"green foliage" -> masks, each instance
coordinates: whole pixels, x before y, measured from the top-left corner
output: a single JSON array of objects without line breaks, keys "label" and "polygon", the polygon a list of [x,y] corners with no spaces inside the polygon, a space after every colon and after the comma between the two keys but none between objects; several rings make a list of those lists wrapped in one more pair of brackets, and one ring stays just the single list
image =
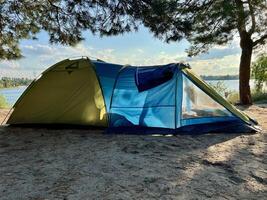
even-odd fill
[{"label": "green foliage", "polygon": [[51,43],[60,43],[66,45],[74,45],[84,39],[82,36],[82,31],[89,30],[93,33],[98,33],[101,35],[115,35],[134,30],[136,30],[138,22],[132,15],[136,15],[132,12],[140,6],[137,1],[114,1],[109,0],[105,1],[79,0],[45,0],[41,1],[31,0],[0,0],[0,59],[16,59],[22,57],[18,42],[24,39],[36,39],[36,34],[43,30],[49,34]]},{"label": "green foliage", "polygon": [[256,90],[252,91],[252,99],[254,103],[267,103],[267,93],[266,93],[262,91],[261,91]]},{"label": "green foliage", "polygon": [[262,54],[262,55],[259,56],[255,63],[253,63],[252,71],[252,75],[255,79],[256,83],[256,90],[259,92],[263,90],[264,85],[266,85],[267,87],[267,55]]},{"label": "green foliage", "polygon": [[246,42],[251,41],[253,47],[257,47],[266,42],[267,36],[266,28],[267,24],[267,17],[265,14],[267,10],[266,0],[250,0],[246,1],[238,0],[192,0],[188,1],[180,0],[159,0],[155,1],[152,1],[144,5],[140,11],[144,25],[150,29],[156,37],[163,39],[168,42],[173,41],[178,41],[186,37],[192,45],[188,50],[189,55],[192,56],[208,51],[208,49],[215,45],[222,45],[227,43],[232,40],[235,34],[239,33],[241,39],[244,39]]},{"label": "green foliage", "polygon": [[[240,99],[239,94],[238,92],[229,90],[226,85],[225,85],[223,81],[219,81],[214,84],[210,84],[217,92],[226,98],[229,102],[233,104],[240,103]],[[252,92],[252,101],[255,103],[267,103],[267,93],[262,90],[253,89]]]},{"label": "green foliage", "polygon": [[4,88],[15,87],[24,85],[28,85],[30,84],[32,80],[27,78],[16,78],[2,77],[0,80],[0,88]]},{"label": "green foliage", "polygon": [[189,55],[195,55],[202,52],[205,52],[214,45],[222,45],[232,40],[234,35],[238,32],[241,38],[248,38],[252,40],[252,45],[255,47],[265,43],[267,38],[266,25],[267,27],[267,16],[265,15],[267,11],[266,0],[250,0],[246,1],[238,0],[192,0],[188,1],[182,0],[157,0],[153,1],[141,0],[45,0],[41,1],[31,0],[0,0],[0,59],[13,59],[22,57],[19,47],[19,42],[23,39],[36,39],[36,34],[43,30],[49,34],[51,43],[60,43],[66,45],[74,45],[83,40],[82,32],[88,30],[95,34],[102,36],[118,35],[123,33],[137,30],[141,24],[146,27],[157,37],[167,42],[178,41],[184,38],[188,39],[192,45],[188,51]]},{"label": "green foliage", "polygon": [[2,95],[0,95],[0,109],[6,108],[10,107],[9,106],[4,96]]},{"label": "green foliage", "polygon": [[[262,91],[259,91],[255,89],[253,90],[252,91],[252,101],[255,103],[267,103],[267,93]],[[240,100],[238,92],[232,92],[227,98],[228,101],[233,104],[239,103]]]}]

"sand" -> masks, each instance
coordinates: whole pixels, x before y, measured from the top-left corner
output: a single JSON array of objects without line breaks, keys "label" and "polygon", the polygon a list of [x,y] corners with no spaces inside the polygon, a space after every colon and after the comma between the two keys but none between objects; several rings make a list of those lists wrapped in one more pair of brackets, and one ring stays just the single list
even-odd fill
[{"label": "sand", "polygon": [[[175,199],[267,199],[267,105],[250,106],[245,111],[257,119],[264,130],[260,133],[252,134],[227,134],[181,135],[169,137],[163,136],[123,135],[104,135],[101,130],[60,129],[0,127],[0,199],[30,199],[34,200],[55,199]],[[0,110],[1,119],[6,114],[8,110]]]}]

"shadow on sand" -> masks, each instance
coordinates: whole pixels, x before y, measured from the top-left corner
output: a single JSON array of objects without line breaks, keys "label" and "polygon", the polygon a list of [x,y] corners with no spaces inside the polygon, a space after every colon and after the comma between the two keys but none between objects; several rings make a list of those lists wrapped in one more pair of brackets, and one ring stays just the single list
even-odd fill
[{"label": "shadow on sand", "polygon": [[31,199],[83,199],[89,197],[93,199],[193,199],[219,198],[223,199],[240,198],[254,198],[263,199],[266,194],[266,180],[264,176],[266,164],[266,136],[262,134],[224,134],[178,135],[174,136],[166,135],[128,135],[104,134],[103,129],[97,129],[61,127],[51,127],[47,128],[35,127],[0,127],[0,199],[16,199],[20,197]]}]

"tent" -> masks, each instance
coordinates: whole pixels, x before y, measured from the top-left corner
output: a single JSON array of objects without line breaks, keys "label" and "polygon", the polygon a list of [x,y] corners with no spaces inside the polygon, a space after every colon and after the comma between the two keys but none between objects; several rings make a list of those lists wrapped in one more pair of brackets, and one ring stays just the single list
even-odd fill
[{"label": "tent", "polygon": [[47,69],[36,79],[32,82],[17,101],[13,107],[13,111],[6,124],[14,125],[31,124],[43,124],[80,125],[106,127],[108,131],[136,133],[191,133],[195,132],[199,133],[214,132],[248,132],[255,131],[257,122],[239,110],[229,103],[222,97],[210,86],[193,73],[189,66],[179,63],[175,63],[158,66],[145,66],[139,67],[107,63],[99,60],[91,60],[87,57],[83,57],[78,59],[67,59],[60,62]]}]

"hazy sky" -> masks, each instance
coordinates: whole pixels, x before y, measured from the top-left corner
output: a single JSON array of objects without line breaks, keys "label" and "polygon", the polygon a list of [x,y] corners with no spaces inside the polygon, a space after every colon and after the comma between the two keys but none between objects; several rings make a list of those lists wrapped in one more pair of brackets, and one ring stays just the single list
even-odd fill
[{"label": "hazy sky", "polygon": [[87,56],[93,58],[98,58],[105,61],[114,63],[136,65],[147,65],[164,64],[183,61],[190,64],[195,71],[199,74],[206,75],[215,75],[238,74],[238,67],[240,54],[240,50],[238,44],[238,37],[230,44],[226,46],[218,46],[210,50],[209,54],[205,54],[192,58],[188,58],[185,51],[189,46],[188,42],[184,40],[176,43],[167,44],[153,37],[153,36],[146,28],[141,28],[138,32],[126,34],[118,36],[101,38],[97,36],[94,36],[88,32],[83,33],[86,40],[82,42],[75,47],[71,47],[59,45],[53,45],[49,44],[47,34],[43,32],[38,35],[39,39],[35,41],[29,40],[22,41],[20,45],[22,52],[25,57],[17,61],[0,61],[0,76],[25,77],[35,77],[51,65],[65,58],[79,56]]}]

